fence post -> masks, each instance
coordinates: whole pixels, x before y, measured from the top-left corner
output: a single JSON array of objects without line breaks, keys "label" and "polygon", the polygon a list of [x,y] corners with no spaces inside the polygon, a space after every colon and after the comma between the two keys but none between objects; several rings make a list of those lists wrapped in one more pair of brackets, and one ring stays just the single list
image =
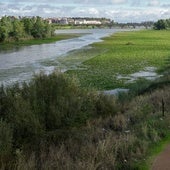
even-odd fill
[{"label": "fence post", "polygon": [[165,114],[165,104],[163,98],[162,99],[162,115],[164,118]]}]

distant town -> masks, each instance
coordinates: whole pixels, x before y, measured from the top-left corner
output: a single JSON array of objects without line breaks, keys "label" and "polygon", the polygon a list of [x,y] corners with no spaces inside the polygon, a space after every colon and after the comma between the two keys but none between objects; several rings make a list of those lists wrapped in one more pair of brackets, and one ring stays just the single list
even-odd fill
[{"label": "distant town", "polygon": [[48,23],[52,23],[67,25],[99,25],[110,24],[112,21],[110,19],[102,18],[76,18],[78,17],[74,18],[70,18],[65,17],[61,18],[48,18],[46,19],[50,22]]},{"label": "distant town", "polygon": [[[43,19],[48,21],[50,25],[52,23],[63,25],[89,25],[87,24],[92,25],[100,25],[109,24],[114,21],[110,20],[112,19],[102,18],[89,18],[73,17],[74,18],[70,17],[54,17],[50,18],[43,18]],[[27,18],[35,18],[32,16],[9,16],[9,17],[18,19]]]},{"label": "distant town", "polygon": [[[154,22],[152,21],[147,21],[139,23],[132,22],[130,23],[120,23],[116,22],[113,20],[106,18],[98,18],[80,17],[51,17],[49,18],[42,18],[42,19],[47,21],[49,24],[53,24],[61,26],[67,26],[65,25],[74,26],[87,26],[100,27],[104,26],[111,27],[116,27],[127,28],[125,27],[131,28],[142,27],[149,28],[153,26]],[[14,19],[14,18],[18,19],[29,18],[34,18],[34,16],[8,16],[10,17]],[[0,18],[1,20],[1,16]]]}]

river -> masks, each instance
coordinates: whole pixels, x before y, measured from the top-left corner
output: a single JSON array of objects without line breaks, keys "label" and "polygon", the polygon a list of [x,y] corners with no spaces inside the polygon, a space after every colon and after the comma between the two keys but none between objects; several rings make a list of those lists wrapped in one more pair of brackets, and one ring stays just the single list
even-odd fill
[{"label": "river", "polygon": [[[25,46],[23,47],[11,49],[10,50],[0,51],[0,84],[8,85],[15,82],[20,82],[25,81],[30,79],[33,75],[42,71],[47,74],[51,73],[56,68],[60,69],[60,65],[58,60],[57,59],[62,56],[64,57],[65,55],[66,54],[73,50],[74,50],[86,47],[92,43],[102,41],[101,38],[108,36],[116,32],[121,31],[120,29],[78,29],[74,30],[57,30],[56,32],[57,34],[70,33],[83,33],[81,37],[58,41],[54,43],[38,45]],[[50,63],[49,65],[47,64]]]}]

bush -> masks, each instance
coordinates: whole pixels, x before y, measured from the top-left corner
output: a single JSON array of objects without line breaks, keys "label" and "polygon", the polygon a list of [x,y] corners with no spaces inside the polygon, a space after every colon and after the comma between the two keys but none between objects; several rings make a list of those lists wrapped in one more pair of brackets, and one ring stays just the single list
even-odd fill
[{"label": "bush", "polygon": [[12,129],[9,124],[4,121],[1,118],[0,123],[0,161],[1,159],[0,164],[0,169],[7,168],[9,165],[9,163],[8,163],[11,156],[12,146],[12,138],[13,132],[12,134]]},{"label": "bush", "polygon": [[[62,74],[62,73],[55,72],[50,75],[46,75],[42,73],[40,75],[36,75],[29,83],[16,84],[10,87],[5,88],[2,86],[0,90],[0,118],[9,123],[12,128],[13,141],[10,137],[12,142],[11,145],[13,144],[13,152],[17,149],[28,151],[31,145],[31,151],[37,152],[40,148],[38,147],[41,142],[45,143],[46,145],[50,145],[52,143],[60,143],[69,137],[73,128],[77,128],[81,127],[86,124],[87,120],[100,116],[113,115],[116,113],[116,108],[114,99],[112,100],[108,97],[98,93],[94,91],[90,91],[80,88],[79,84],[75,78]],[[8,142],[4,141],[8,147]]]},{"label": "bush", "polygon": [[[28,83],[16,84],[10,87],[0,87],[0,147],[1,169],[78,169],[138,169],[137,165],[139,161],[145,158],[148,150],[152,143],[156,143],[166,136],[169,129],[170,91],[169,87],[157,90],[151,93],[131,98],[128,93],[123,96],[122,94],[116,98],[102,94],[98,92],[80,88],[79,84],[75,78],[58,72],[55,72],[47,76],[43,74],[37,75]],[[162,115],[162,99],[164,100],[165,112],[164,118]]]}]

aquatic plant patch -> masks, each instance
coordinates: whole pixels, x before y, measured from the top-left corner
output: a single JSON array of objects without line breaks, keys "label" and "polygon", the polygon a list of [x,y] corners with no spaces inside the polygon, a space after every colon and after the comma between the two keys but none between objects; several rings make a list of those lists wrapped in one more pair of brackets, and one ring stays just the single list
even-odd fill
[{"label": "aquatic plant patch", "polygon": [[[85,69],[78,69],[67,71],[67,74],[76,75],[80,81],[81,85],[85,87],[91,87],[95,88],[99,90],[110,89],[121,87],[128,87],[127,79],[117,79],[118,75],[125,77],[138,72],[145,70],[145,68],[154,67],[158,69],[164,66],[165,62],[165,59],[169,56],[170,52],[170,31],[141,30],[141,31],[122,32],[114,34],[110,37],[104,38],[102,42],[92,44],[93,49],[85,51],[85,53],[81,53],[81,55],[75,54],[83,58],[83,54],[84,55],[89,57],[89,59],[83,62],[79,67],[87,68]],[[91,54],[92,52],[92,57],[90,58]]]}]

